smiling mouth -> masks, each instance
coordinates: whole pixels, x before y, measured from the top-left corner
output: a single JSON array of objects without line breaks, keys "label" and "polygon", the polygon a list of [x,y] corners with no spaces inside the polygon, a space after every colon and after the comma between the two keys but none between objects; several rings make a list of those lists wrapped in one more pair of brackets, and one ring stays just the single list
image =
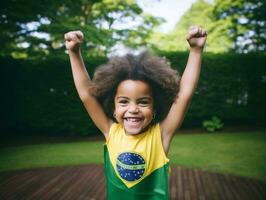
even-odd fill
[{"label": "smiling mouth", "polygon": [[129,128],[139,128],[141,126],[144,119],[140,117],[125,117],[124,120],[124,125]]},{"label": "smiling mouth", "polygon": [[132,133],[136,134],[140,133],[141,129],[142,130],[144,123],[144,118],[142,117],[125,117],[124,120],[123,124],[126,132],[132,134]]},{"label": "smiling mouth", "polygon": [[125,117],[124,119],[128,122],[139,122],[143,120],[142,118],[138,117]]}]

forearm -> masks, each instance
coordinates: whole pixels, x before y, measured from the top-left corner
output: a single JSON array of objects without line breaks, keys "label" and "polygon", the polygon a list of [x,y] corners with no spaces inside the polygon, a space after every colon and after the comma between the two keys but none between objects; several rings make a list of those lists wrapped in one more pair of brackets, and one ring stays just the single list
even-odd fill
[{"label": "forearm", "polygon": [[86,99],[89,95],[90,97],[89,88],[91,87],[92,83],[88,73],[85,67],[80,51],[76,52],[69,51],[69,54],[72,72],[73,77],[75,85],[76,88],[80,98],[81,98],[82,101]]},{"label": "forearm", "polygon": [[192,48],[190,51],[188,61],[185,70],[183,74],[180,82],[180,86],[179,95],[183,95],[188,97],[190,98],[193,94],[197,85],[201,69],[202,54],[202,50],[200,49]]}]

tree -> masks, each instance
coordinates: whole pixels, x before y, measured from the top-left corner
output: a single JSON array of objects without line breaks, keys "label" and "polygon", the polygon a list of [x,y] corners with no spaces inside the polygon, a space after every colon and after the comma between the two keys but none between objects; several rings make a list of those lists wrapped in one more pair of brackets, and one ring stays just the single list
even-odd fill
[{"label": "tree", "polygon": [[266,51],[266,0],[216,0],[214,8],[214,13],[215,17],[218,22],[222,23],[226,22],[228,25],[228,29],[229,37],[234,41],[234,45],[235,51],[242,53],[242,52],[261,51]]},{"label": "tree", "polygon": [[[104,55],[118,42],[124,42],[131,47],[135,42],[140,45],[146,44],[146,39],[154,26],[158,25],[160,21],[153,17],[143,15],[142,9],[132,0],[60,0],[56,1],[50,0],[37,1],[33,0],[3,0],[0,10],[0,24],[2,32],[0,38],[2,42],[2,47],[0,51],[0,55],[4,56],[9,55],[23,57],[42,57],[52,53],[63,52],[63,36],[65,32],[72,30],[79,29],[85,32],[86,39],[85,44],[91,54],[95,53]],[[125,23],[132,25],[125,28],[120,25]]]},{"label": "tree", "polygon": [[227,27],[226,23],[217,24],[213,17],[213,5],[203,0],[199,0],[194,3],[188,11],[182,16],[180,20],[176,25],[173,31],[167,34],[154,34],[151,40],[155,47],[163,50],[170,51],[184,51],[188,49],[188,46],[186,40],[186,36],[188,28],[192,25],[198,25],[202,27],[207,30],[208,34],[208,40],[206,46],[206,51],[213,52],[224,52],[228,51],[233,46],[231,41],[229,37],[225,33]]},{"label": "tree", "polygon": [[212,4],[209,3],[203,0],[197,0],[191,7],[182,17],[173,31],[168,34],[155,33],[153,36],[151,41],[155,47],[165,50],[186,50],[187,46],[184,40],[187,28],[191,25],[195,24],[203,26],[208,32],[208,40],[206,46],[206,51],[217,52],[226,52],[231,51],[241,53],[259,51],[266,51],[266,1],[262,0],[217,0]]}]

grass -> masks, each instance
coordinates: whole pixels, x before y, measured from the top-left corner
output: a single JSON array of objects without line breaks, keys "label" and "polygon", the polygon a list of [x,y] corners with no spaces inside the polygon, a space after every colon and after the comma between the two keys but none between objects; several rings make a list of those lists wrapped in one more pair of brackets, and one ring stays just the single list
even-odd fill
[{"label": "grass", "polygon": [[54,166],[75,165],[87,163],[103,163],[103,142],[77,142],[73,143],[46,144],[31,145],[27,145],[14,147],[6,147],[0,150],[0,171],[15,170],[29,168],[45,167]]},{"label": "grass", "polygon": [[[249,177],[266,181],[266,134],[262,132],[250,132],[248,133],[228,133],[206,134],[198,134],[178,135],[173,139],[169,153],[169,157],[171,161],[171,165],[177,165],[192,168],[196,168],[211,171],[231,174],[240,176]],[[6,171],[42,167],[85,164],[92,163],[103,163],[103,141],[92,142],[79,142],[51,144],[26,145],[10,147],[2,147],[0,150],[0,171]]]},{"label": "grass", "polygon": [[180,135],[175,137],[171,145],[169,156],[173,164],[186,167],[203,169],[209,171],[226,173],[241,176],[264,180],[266,180],[266,133],[250,132],[248,133],[228,133],[208,134],[186,135]]}]

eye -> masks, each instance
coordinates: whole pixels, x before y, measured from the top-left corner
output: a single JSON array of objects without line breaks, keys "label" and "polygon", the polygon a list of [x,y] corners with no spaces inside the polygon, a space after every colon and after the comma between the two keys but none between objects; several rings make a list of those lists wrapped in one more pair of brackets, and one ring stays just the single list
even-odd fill
[{"label": "eye", "polygon": [[140,102],[139,100],[139,105],[145,107],[149,105],[151,103],[147,100],[141,100]]},{"label": "eye", "polygon": [[122,99],[117,102],[122,106],[124,106],[128,104],[128,100],[124,99]]}]

